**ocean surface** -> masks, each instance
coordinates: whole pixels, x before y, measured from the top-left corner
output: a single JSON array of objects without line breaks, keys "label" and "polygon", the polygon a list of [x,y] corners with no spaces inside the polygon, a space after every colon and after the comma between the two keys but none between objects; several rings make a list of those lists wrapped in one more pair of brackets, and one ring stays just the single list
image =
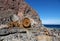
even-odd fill
[{"label": "ocean surface", "polygon": [[56,28],[60,29],[60,25],[48,25],[44,24],[45,27],[52,28]]}]

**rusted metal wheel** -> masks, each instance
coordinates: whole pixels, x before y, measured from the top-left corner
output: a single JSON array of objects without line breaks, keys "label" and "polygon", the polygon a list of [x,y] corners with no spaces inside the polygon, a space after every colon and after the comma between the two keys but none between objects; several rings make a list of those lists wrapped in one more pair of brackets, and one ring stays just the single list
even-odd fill
[{"label": "rusted metal wheel", "polygon": [[24,28],[30,28],[31,24],[31,22],[29,18],[24,18],[22,24]]}]

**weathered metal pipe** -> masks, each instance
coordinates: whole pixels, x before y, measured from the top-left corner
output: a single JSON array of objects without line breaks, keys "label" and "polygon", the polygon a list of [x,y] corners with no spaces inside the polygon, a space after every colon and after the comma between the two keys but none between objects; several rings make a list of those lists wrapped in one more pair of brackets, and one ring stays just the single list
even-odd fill
[{"label": "weathered metal pipe", "polygon": [[25,28],[29,28],[31,26],[31,22],[29,18],[24,18],[22,22],[23,27]]}]

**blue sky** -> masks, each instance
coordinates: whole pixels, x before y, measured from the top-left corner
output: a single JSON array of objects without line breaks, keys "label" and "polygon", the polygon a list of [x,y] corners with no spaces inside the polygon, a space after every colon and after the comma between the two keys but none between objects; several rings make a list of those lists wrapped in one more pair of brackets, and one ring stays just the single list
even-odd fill
[{"label": "blue sky", "polygon": [[40,17],[40,19],[41,19],[43,24],[60,24],[60,0],[26,0],[27,3],[33,8],[34,8]]}]

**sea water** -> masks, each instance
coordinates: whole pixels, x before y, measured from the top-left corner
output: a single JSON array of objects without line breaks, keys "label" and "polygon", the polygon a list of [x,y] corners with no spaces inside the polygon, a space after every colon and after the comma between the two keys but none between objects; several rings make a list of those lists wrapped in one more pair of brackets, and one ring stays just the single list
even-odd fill
[{"label": "sea water", "polygon": [[60,29],[60,25],[54,25],[48,24],[44,24],[45,27],[50,28],[56,29]]}]

